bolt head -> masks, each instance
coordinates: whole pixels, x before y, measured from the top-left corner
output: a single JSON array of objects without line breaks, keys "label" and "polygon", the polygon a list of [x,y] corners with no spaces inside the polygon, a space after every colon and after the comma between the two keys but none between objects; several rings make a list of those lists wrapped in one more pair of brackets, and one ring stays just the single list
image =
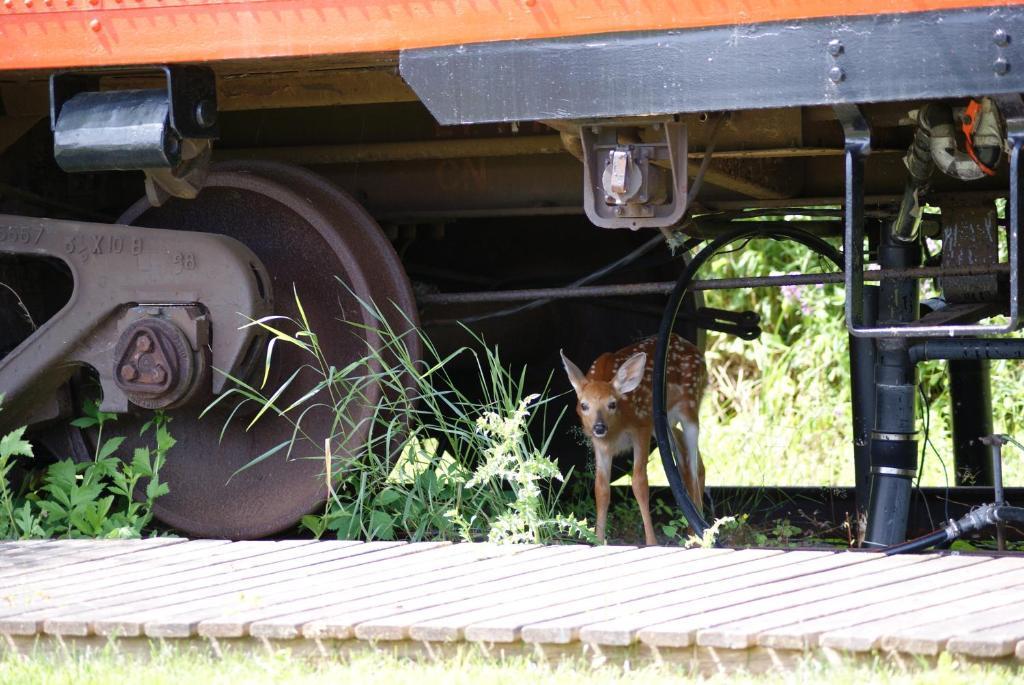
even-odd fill
[{"label": "bolt head", "polygon": [[1010,37],[1008,33],[1003,29],[997,29],[993,35],[993,40],[996,45],[1000,47],[1006,47],[1010,42]]},{"label": "bolt head", "polygon": [[165,369],[161,366],[156,366],[153,370],[153,377],[156,383],[163,383],[166,379],[167,375]]},{"label": "bolt head", "polygon": [[1004,75],[1009,72],[1010,68],[1009,62],[1004,58],[1001,57],[996,59],[993,65],[994,72],[998,75]]},{"label": "bolt head", "polygon": [[149,335],[143,334],[136,339],[136,348],[139,352],[146,353],[152,350],[153,346],[153,342]]},{"label": "bolt head", "polygon": [[840,40],[836,39],[831,39],[827,45],[827,51],[831,56],[836,57],[843,53],[844,47]]},{"label": "bolt head", "polygon": [[195,106],[195,119],[197,124],[204,128],[210,128],[215,124],[217,116],[216,107],[212,101],[208,100],[202,100]]},{"label": "bolt head", "polygon": [[831,81],[835,83],[839,83],[845,79],[845,74],[842,68],[838,66],[834,66],[829,69],[828,75]]},{"label": "bolt head", "polygon": [[128,364],[124,364],[120,369],[119,373],[122,380],[127,381],[132,381],[137,377],[138,373],[134,366]]}]

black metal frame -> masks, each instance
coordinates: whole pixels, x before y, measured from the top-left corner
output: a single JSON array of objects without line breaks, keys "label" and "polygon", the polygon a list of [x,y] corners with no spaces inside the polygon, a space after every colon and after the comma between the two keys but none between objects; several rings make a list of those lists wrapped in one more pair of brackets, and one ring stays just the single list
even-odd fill
[{"label": "black metal frame", "polygon": [[1009,236],[1009,315],[1005,324],[890,325],[866,326],[863,317],[863,296],[865,276],[863,266],[864,226],[864,171],[866,159],[871,153],[870,127],[856,104],[838,104],[834,109],[843,128],[845,139],[844,163],[845,181],[844,201],[845,213],[844,244],[845,262],[846,316],[849,333],[855,337],[916,338],[1008,333],[1018,330],[1024,322],[1021,315],[1022,283],[1020,275],[1022,244],[1020,240],[1020,208],[1021,202],[1020,157],[1024,136],[1024,102],[1018,94],[995,96],[1005,118],[1008,142],[1010,146],[1010,182],[1007,232]]},{"label": "black metal frame", "polygon": [[[50,97],[50,128],[55,131],[63,104],[79,93],[100,90],[100,79],[104,76],[143,73],[160,73],[164,79],[164,89],[169,106],[167,124],[180,138],[213,139],[219,138],[219,128],[216,122],[217,102],[215,73],[207,67],[179,65],[155,65],[150,67],[108,68],[85,71],[63,71],[52,74],[49,81]],[[201,105],[208,120],[200,121],[198,109]]]},{"label": "black metal frame", "polygon": [[1024,64],[1018,64],[1019,46],[1024,39],[1024,6],[1010,6],[853,17],[836,17],[747,25],[456,45],[402,51],[399,72],[441,124],[445,124],[662,115],[692,112],[926,99],[1024,91]]}]

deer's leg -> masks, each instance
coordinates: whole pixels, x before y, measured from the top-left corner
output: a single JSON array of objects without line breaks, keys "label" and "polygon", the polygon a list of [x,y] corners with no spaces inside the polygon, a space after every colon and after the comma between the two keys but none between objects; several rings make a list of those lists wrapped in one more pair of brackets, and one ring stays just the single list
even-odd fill
[{"label": "deer's leg", "polygon": [[645,544],[650,545],[656,545],[657,543],[649,508],[649,486],[647,468],[650,446],[650,432],[634,435],[633,448],[633,463],[632,490],[639,507],[644,526]]},{"label": "deer's leg", "polygon": [[602,450],[595,448],[595,460],[596,464],[595,485],[596,520],[596,533],[598,540],[602,543],[606,543],[606,526],[607,514],[609,506],[610,496],[611,456]]},{"label": "deer's leg", "polygon": [[673,416],[673,424],[679,423],[681,427],[673,425],[672,433],[680,458],[677,464],[680,476],[692,501],[699,512],[703,513],[703,479],[698,446],[699,428],[695,417],[689,417],[682,412]]}]

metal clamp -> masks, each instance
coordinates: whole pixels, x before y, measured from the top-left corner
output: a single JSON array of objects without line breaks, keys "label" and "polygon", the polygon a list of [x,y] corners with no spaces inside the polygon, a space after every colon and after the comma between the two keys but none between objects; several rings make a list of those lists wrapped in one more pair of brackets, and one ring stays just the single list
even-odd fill
[{"label": "metal clamp", "polygon": [[[584,209],[589,219],[601,228],[623,228],[662,227],[674,225],[681,220],[687,208],[687,134],[685,124],[670,121],[650,123],[645,129],[660,136],[660,140],[640,140],[637,127],[616,124],[584,125],[580,130],[584,165]],[[622,142],[631,138],[636,142]]]},{"label": "metal clamp", "polygon": [[863,312],[864,271],[863,266],[864,220],[864,165],[870,150],[870,127],[856,104],[838,104],[833,107],[843,128],[845,139],[844,247],[845,263],[845,310],[848,332],[855,337],[884,338],[911,338],[1011,333],[1021,327],[1020,303],[1022,299],[1020,221],[1021,194],[1020,163],[1021,148],[1024,143],[1024,103],[1018,93],[992,96],[1005,118],[1010,157],[1010,175],[1008,221],[1010,273],[1009,316],[1004,324],[996,325],[981,324],[865,326]]},{"label": "metal clamp", "polygon": [[146,175],[146,189],[152,205],[158,205],[171,196],[194,199],[204,183],[211,156],[211,140],[218,136],[215,76],[209,68],[180,66],[145,67],[142,72],[159,71],[164,77],[164,87],[148,89],[100,90],[100,77],[113,72],[107,70],[82,73],[66,72],[52,75],[50,81],[50,116],[54,139],[54,157],[60,167],[67,172],[82,172],[120,170],[142,170]]}]

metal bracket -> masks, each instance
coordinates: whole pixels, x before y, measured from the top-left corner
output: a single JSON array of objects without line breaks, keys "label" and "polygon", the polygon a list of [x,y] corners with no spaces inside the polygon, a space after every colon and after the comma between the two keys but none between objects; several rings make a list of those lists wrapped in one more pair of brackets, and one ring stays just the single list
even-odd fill
[{"label": "metal bracket", "polygon": [[[259,259],[241,243],[224,235],[0,215],[0,253],[59,259],[66,264],[74,283],[69,303],[0,361],[0,394],[5,396],[4,412],[0,416],[5,427],[24,422],[34,406],[54,394],[83,364],[95,368],[103,388],[103,411],[126,412],[132,392],[119,386],[115,375],[124,354],[117,346],[131,323],[164,319],[180,332],[180,348],[189,347],[198,353],[186,378],[209,383],[201,393],[195,388],[180,388],[156,398],[157,406],[168,406],[204,393],[220,394],[227,386],[227,376],[244,377],[255,359],[261,333],[253,327],[238,327],[272,312],[271,280]],[[208,380],[202,355],[208,344],[212,367],[223,371]]]},{"label": "metal bracket", "polygon": [[[759,338],[762,331],[759,325],[760,317],[756,312],[750,311],[739,312],[707,307],[699,307],[691,317],[699,328],[734,335],[744,340],[750,341]],[[684,314],[680,314],[679,319],[683,321],[687,318]]]},{"label": "metal bracket", "polygon": [[50,116],[54,139],[54,156],[61,168],[69,172],[142,169],[146,175],[147,194],[152,205],[160,205],[168,196],[194,198],[203,185],[210,159],[210,141],[218,136],[215,75],[209,68],[181,66],[158,66],[131,70],[127,73],[158,71],[164,75],[164,89],[100,90],[100,77],[109,74],[123,74],[125,70],[57,73],[50,77]]},{"label": "metal bracket", "polygon": [[219,128],[216,121],[217,101],[215,74],[209,68],[203,67],[176,65],[156,65],[129,69],[103,69],[86,71],[65,71],[52,74],[50,78],[50,116],[51,130],[55,130],[63,105],[80,93],[100,91],[100,80],[103,76],[155,72],[163,73],[166,99],[170,106],[168,114],[168,126],[181,138],[216,139],[219,135]]},{"label": "metal bracket", "polygon": [[661,227],[674,225],[682,219],[687,207],[687,138],[685,125],[670,120],[646,125],[643,129],[656,133],[662,139],[653,141],[639,140],[624,142],[627,135],[636,133],[638,127],[615,124],[585,125],[581,127],[581,135],[584,169],[584,208],[588,217],[595,225],[605,228],[624,228]]},{"label": "metal bracket", "polygon": [[1024,102],[1018,94],[993,96],[1006,121],[1007,140],[1010,151],[1010,179],[1007,228],[1009,235],[1010,283],[1008,320],[1003,324],[994,325],[982,324],[924,325],[912,323],[902,325],[873,327],[864,325],[863,310],[864,271],[863,266],[864,226],[864,165],[870,150],[870,127],[856,104],[838,104],[833,108],[843,128],[845,138],[844,165],[845,178],[844,209],[844,279],[846,296],[845,309],[848,332],[855,337],[892,338],[949,337],[955,336],[1011,333],[1021,327],[1020,303],[1022,299],[1020,221],[1021,193],[1020,172],[1020,157],[1024,136]]}]

